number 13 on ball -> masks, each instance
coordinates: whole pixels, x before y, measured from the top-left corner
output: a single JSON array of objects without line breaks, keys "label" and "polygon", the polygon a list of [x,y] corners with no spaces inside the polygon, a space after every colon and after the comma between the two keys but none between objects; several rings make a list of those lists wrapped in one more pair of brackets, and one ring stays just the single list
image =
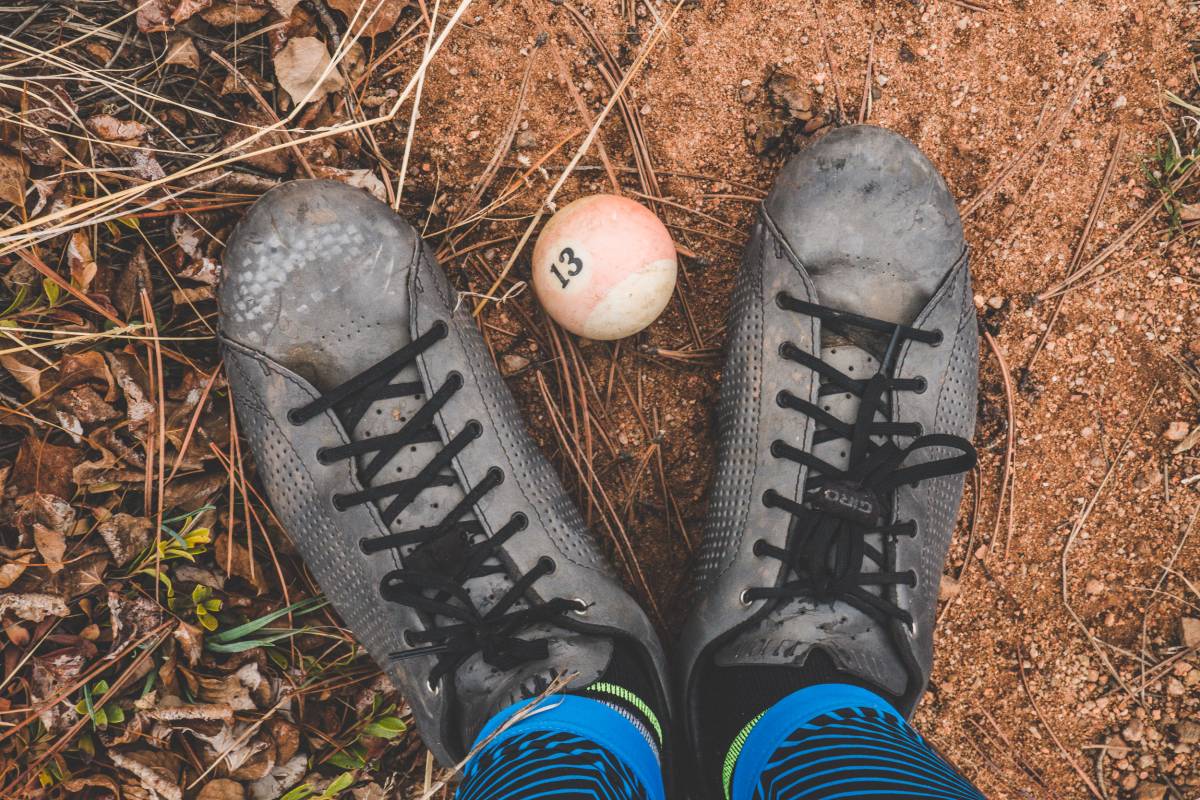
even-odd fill
[{"label": "number 13 on ball", "polygon": [[615,195],[596,195],[578,199],[558,211],[545,226],[533,251],[533,284],[537,297],[551,317],[569,331],[591,339],[614,340],[637,333],[654,321],[668,304],[678,275],[675,248],[666,227],[651,211],[633,200]]}]

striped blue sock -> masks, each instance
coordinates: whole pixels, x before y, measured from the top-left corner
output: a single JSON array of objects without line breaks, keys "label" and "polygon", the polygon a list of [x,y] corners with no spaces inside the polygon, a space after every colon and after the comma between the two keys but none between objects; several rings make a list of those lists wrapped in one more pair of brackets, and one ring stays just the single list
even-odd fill
[{"label": "striped blue sock", "polygon": [[[460,800],[665,800],[664,785],[656,751],[642,727],[607,703],[584,696],[557,695],[515,704],[491,719],[477,739],[478,750],[463,769],[464,779],[455,796]],[[505,723],[532,705],[531,712],[490,739]]]},{"label": "striped blue sock", "polygon": [[819,684],[796,691],[767,710],[735,740],[730,759],[732,775],[726,778],[727,795],[734,800],[786,800],[852,798],[859,800],[907,798],[913,800],[984,800],[983,795],[950,765],[882,698],[868,690],[843,684]]}]

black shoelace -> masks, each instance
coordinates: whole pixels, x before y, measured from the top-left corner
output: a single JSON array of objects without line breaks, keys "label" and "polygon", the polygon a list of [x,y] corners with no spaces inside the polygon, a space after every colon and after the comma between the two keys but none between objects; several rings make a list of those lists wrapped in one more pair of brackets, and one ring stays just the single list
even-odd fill
[{"label": "black shoelace", "polygon": [[[429,619],[426,629],[404,633],[408,649],[389,654],[395,659],[434,655],[439,656],[428,677],[429,688],[436,691],[440,681],[478,651],[489,665],[504,670],[548,656],[548,642],[544,639],[521,639],[517,634],[535,624],[552,621],[577,608],[578,602],[557,598],[540,604],[524,597],[537,580],[555,570],[553,559],[543,558],[526,574],[513,577],[510,589],[484,613],[477,609],[463,583],[471,579],[508,573],[502,565],[488,562],[511,537],[529,524],[525,515],[518,512],[489,537],[478,522],[463,519],[487,493],[504,481],[504,472],[495,466],[435,525],[360,540],[360,547],[368,554],[411,547],[402,567],[386,574],[379,589],[386,600],[411,607]],[[341,510],[368,503],[379,502],[381,520],[388,528],[426,488],[458,484],[456,476],[442,472],[483,431],[480,423],[471,420],[413,477],[372,486],[370,482],[405,446],[442,441],[433,418],[463,385],[462,375],[453,372],[397,432],[318,449],[317,458],[323,464],[370,455],[371,459],[357,470],[363,490],[333,496],[334,506]],[[427,394],[421,381],[392,382],[407,365],[448,334],[448,326],[442,321],[399,350],[311,402],[289,412],[288,419],[298,426],[329,410],[338,414],[347,432],[353,431],[375,401]]]},{"label": "black shoelace", "polygon": [[[891,516],[891,495],[898,486],[967,471],[975,465],[976,455],[971,443],[959,436],[923,433],[920,423],[891,422],[891,394],[898,391],[924,392],[927,384],[923,378],[897,378],[890,376],[901,344],[907,339],[937,347],[942,341],[941,331],[928,331],[866,317],[799,300],[784,292],[777,295],[777,303],[786,310],[819,318],[826,329],[838,332],[853,327],[891,338],[877,372],[869,379],[855,379],[815,356],[788,342],[781,347],[781,356],[815,371],[822,380],[818,396],[849,392],[861,398],[855,421],[846,424],[819,406],[784,390],[777,398],[778,404],[809,416],[817,423],[813,446],[839,438],[850,441],[848,464],[844,470],[778,439],[771,446],[772,455],[809,467],[804,498],[794,501],[770,489],[762,500],[769,506],[787,511],[795,520],[783,549],[761,540],[755,544],[755,554],[783,561],[794,577],[777,586],[746,589],[742,600],[812,598],[823,601],[843,601],[879,621],[913,623],[910,613],[888,598],[888,585],[917,585],[914,571],[895,571],[887,550],[896,537],[918,535],[915,521],[883,522]],[[960,454],[905,467],[906,458],[919,450],[938,447],[957,450]],[[912,441],[902,448],[892,440],[896,436],[911,437]],[[868,543],[867,536],[880,535],[883,549]],[[867,560],[874,563],[876,571],[865,571]],[[878,595],[866,587],[879,587]]]}]

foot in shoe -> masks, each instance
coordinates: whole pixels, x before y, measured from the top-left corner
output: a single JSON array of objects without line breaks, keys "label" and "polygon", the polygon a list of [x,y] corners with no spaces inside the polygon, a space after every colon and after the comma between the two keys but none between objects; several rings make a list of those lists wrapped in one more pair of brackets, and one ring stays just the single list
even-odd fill
[{"label": "foot in shoe", "polygon": [[706,793],[719,796],[722,764],[739,731],[776,701],[807,684],[841,681],[870,688],[910,715],[928,682],[938,587],[962,492],[963,474],[973,466],[978,347],[966,248],[953,199],[935,168],[909,141],[880,127],[852,126],[831,133],[789,162],[765,203],[747,249],[733,298],[727,359],[721,386],[718,471],[697,571],[698,601],[682,639],[682,683],[689,750],[700,756]]},{"label": "foot in shoe", "polygon": [[651,719],[667,711],[662,652],[650,622],[609,569],[552,470],[530,438],[474,322],[416,232],[386,207],[360,191],[336,182],[298,181],[270,191],[250,210],[229,243],[220,295],[222,348],[238,416],[273,507],[308,566],[350,629],[401,690],[431,751],[447,766],[460,761],[487,720],[498,711],[569,676],[572,691],[596,685],[616,705],[628,694]]}]

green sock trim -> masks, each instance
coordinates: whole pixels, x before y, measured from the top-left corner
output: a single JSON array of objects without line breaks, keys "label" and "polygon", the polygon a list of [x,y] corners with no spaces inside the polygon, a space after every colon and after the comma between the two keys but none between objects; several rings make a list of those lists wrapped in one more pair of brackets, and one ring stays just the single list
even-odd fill
[{"label": "green sock trim", "polygon": [[751,720],[741,731],[733,741],[724,761],[722,772],[722,782],[726,800],[730,800],[733,772],[742,750],[752,730],[765,714],[764,711]]},{"label": "green sock trim", "polygon": [[584,691],[610,695],[636,709],[652,726],[660,746],[662,746],[664,738],[662,728],[657,716],[645,702],[635,694],[624,687],[614,684],[600,682],[591,685]]}]

